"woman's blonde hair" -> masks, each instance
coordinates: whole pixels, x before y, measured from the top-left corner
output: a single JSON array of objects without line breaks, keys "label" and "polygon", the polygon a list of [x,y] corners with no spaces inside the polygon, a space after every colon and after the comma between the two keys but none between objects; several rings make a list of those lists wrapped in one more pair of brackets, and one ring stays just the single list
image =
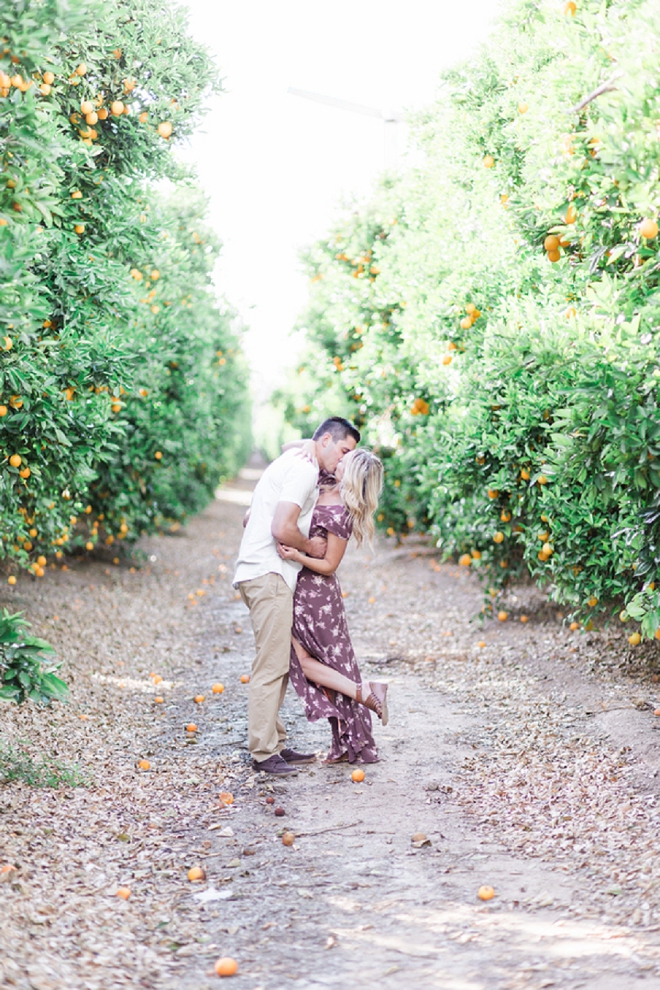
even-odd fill
[{"label": "woman's blonde hair", "polygon": [[376,510],[383,483],[383,465],[379,458],[368,448],[360,448],[347,453],[343,459],[344,472],[340,485],[340,495],[350,515],[357,544],[361,545],[364,541],[371,543],[375,530],[373,516]]}]

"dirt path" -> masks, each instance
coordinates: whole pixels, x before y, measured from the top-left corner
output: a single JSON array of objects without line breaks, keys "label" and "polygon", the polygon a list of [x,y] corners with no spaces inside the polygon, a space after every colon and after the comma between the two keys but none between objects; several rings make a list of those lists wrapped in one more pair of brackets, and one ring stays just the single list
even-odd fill
[{"label": "dirt path", "polygon": [[[239,959],[236,990],[347,988],[486,990],[660,987],[660,854],[657,849],[660,743],[653,714],[659,677],[653,648],[632,666],[626,640],[613,633],[571,634],[537,594],[524,588],[511,600],[509,621],[480,627],[469,620],[482,605],[473,577],[454,566],[439,566],[425,549],[382,543],[372,556],[351,551],[340,575],[357,652],[371,674],[391,679],[391,725],[376,730],[383,758],[355,785],[347,767],[316,765],[281,783],[253,774],[245,747],[246,687],[239,676],[249,671],[253,645],[247,612],[230,587],[231,563],[240,535],[240,521],[253,477],[248,473],[180,534],[145,541],[142,574],[101,562],[71,563],[55,580],[22,581],[9,606],[27,608],[37,632],[55,643],[67,659],[73,701],[37,720],[29,710],[6,712],[3,738],[43,746],[69,763],[77,761],[94,780],[90,787],[35,790],[17,782],[0,790],[2,862],[17,867],[0,874],[0,985],[45,990],[142,987],[199,990],[219,984],[211,965],[220,954]],[[284,710],[293,746],[323,751],[329,738],[324,724],[308,725],[291,691]],[[208,880],[192,884],[185,875],[194,864],[204,866]],[[475,897],[480,884],[493,885],[497,896],[486,904]],[[284,826],[296,832],[295,846],[286,849],[278,838]],[[415,849],[410,837],[421,830],[432,843]],[[234,793],[232,806],[219,803],[220,790]],[[127,902],[115,895],[119,885],[132,890]],[[219,679],[225,693],[210,693]]]}]

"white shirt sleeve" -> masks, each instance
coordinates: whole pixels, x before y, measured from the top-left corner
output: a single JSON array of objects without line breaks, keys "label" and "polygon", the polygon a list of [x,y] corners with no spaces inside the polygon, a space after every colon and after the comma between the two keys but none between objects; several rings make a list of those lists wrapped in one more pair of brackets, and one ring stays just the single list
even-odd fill
[{"label": "white shirt sleeve", "polygon": [[287,471],[278,500],[293,503],[302,508],[309,499],[317,486],[318,476],[318,471],[311,463],[298,457]]}]

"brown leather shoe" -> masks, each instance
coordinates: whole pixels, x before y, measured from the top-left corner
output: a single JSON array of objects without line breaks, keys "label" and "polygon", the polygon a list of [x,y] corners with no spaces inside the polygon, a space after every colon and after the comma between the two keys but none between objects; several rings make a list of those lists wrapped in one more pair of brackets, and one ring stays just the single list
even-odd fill
[{"label": "brown leather shoe", "polygon": [[356,696],[356,700],[376,713],[377,717],[381,720],[384,726],[388,724],[389,717],[387,703],[387,695],[388,685],[382,682],[367,682],[369,686],[369,693],[367,697],[363,699],[362,690],[362,685],[357,685]]},{"label": "brown leather shoe", "polygon": [[278,754],[287,764],[309,764],[316,761],[316,754],[304,754],[291,749],[284,749]]},{"label": "brown leather shoe", "polygon": [[265,760],[257,762],[253,760],[252,766],[255,771],[281,776],[297,774],[297,770],[284,761],[279,754],[274,754]]}]

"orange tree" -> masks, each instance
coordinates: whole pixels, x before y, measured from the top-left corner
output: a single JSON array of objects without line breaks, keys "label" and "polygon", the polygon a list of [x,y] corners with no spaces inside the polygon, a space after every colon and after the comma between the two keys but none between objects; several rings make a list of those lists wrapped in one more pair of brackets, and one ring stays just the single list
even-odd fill
[{"label": "orange tree", "polygon": [[658,407],[658,191],[660,104],[654,47],[660,28],[660,12],[650,0],[562,3],[551,0],[515,0],[481,54],[443,76],[437,103],[415,117],[416,164],[382,180],[370,201],[355,208],[306,257],[311,281],[310,306],[300,321],[310,338],[310,355],[285,393],[290,419],[304,429],[329,407],[357,417],[388,462],[381,523],[390,533],[430,529],[444,553],[479,571],[494,596],[522,573],[529,573],[584,621],[601,608],[641,622],[630,641],[655,634],[660,624],[660,594],[655,584],[660,552],[660,411]]},{"label": "orange tree", "polygon": [[245,367],[232,309],[214,299],[210,281],[219,246],[204,224],[205,204],[191,177],[172,154],[172,144],[191,133],[210,89],[219,87],[216,70],[205,50],[188,36],[182,12],[161,1],[122,0],[110,5],[93,0],[9,0],[0,13],[0,434],[1,438],[0,505],[1,552],[12,568],[23,567],[42,577],[49,554],[136,538],[154,527],[178,522],[203,506],[220,479],[235,470],[249,443]]}]

